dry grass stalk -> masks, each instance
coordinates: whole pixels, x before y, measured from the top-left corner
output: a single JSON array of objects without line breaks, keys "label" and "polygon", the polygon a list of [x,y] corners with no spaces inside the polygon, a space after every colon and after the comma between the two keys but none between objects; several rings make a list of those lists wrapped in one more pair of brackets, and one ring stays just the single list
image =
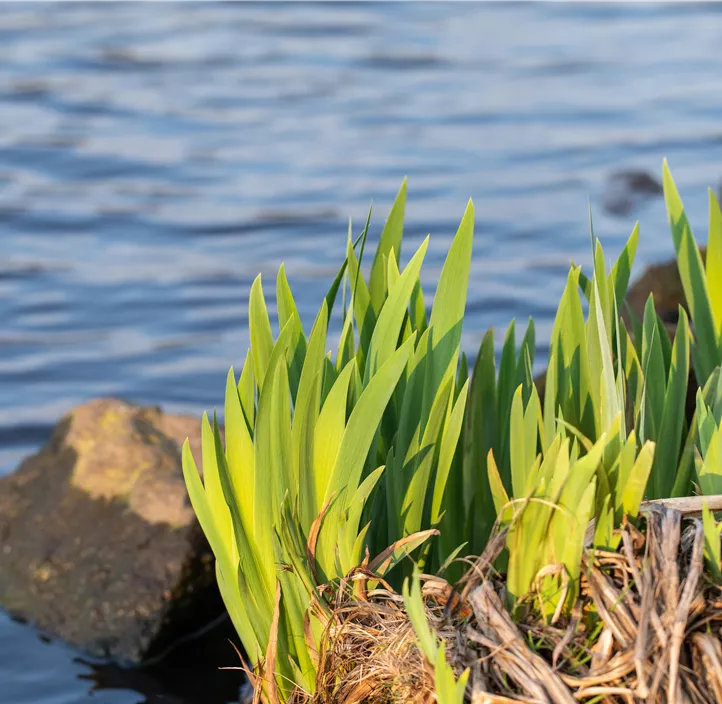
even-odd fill
[{"label": "dry grass stalk", "polygon": [[[663,506],[645,507],[646,531],[625,525],[621,549],[615,553],[587,550],[583,562],[581,595],[572,612],[553,625],[542,618],[531,602],[524,618],[517,624],[506,609],[504,583],[494,573],[491,565],[504,546],[503,536],[496,536],[459,586],[460,594],[440,578],[424,576],[423,592],[429,623],[446,645],[447,657],[459,675],[468,666],[472,668],[466,698],[475,704],[603,702],[607,704],[705,704],[722,701],[722,592],[704,576],[704,536],[699,519],[683,519],[682,512]],[[403,599],[385,584],[367,592],[373,575],[359,569],[337,591],[333,622],[328,627],[326,645],[319,654],[317,693],[313,698],[296,692],[295,701],[317,704],[390,704],[397,701],[421,704],[435,702],[433,671],[416,646],[416,636],[404,610]]]},{"label": "dry grass stalk", "polygon": [[[382,582],[379,588],[367,591],[367,587],[373,585],[372,576],[364,570],[358,570],[337,592],[333,620],[327,631],[326,647],[320,653],[316,695],[312,701],[321,704],[344,704],[408,702],[412,704],[427,704],[435,701],[433,671],[417,647],[417,636],[405,612],[403,598]],[[451,588],[445,580],[427,576],[422,592],[425,599],[427,617],[433,629],[447,643],[454,658],[463,660],[463,652],[456,653],[462,622],[461,617],[450,612],[449,605],[454,603]]]},{"label": "dry grass stalk", "polygon": [[[519,625],[512,622],[498,595],[498,585],[486,578],[469,595],[477,619],[467,627],[481,631],[487,640],[476,653],[482,657],[496,649],[496,655],[484,660],[485,676],[495,692],[526,697],[529,701],[558,702],[580,701],[673,703],[686,702],[693,704],[721,701],[722,681],[720,628],[722,624],[722,600],[718,589],[704,578],[704,538],[701,523],[694,518],[683,525],[681,512],[658,506],[646,507],[646,530],[643,534],[629,524],[623,530],[623,542],[619,553],[587,551],[582,570],[582,596],[565,629],[531,617]],[[497,649],[505,642],[503,656]]]}]

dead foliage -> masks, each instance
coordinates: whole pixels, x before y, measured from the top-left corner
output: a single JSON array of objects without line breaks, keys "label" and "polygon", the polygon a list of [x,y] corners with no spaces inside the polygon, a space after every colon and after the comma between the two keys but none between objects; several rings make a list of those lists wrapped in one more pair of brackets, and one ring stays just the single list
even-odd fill
[{"label": "dead foliage", "polygon": [[521,623],[513,623],[500,597],[498,584],[483,578],[469,595],[475,618],[467,625],[467,639],[477,645],[476,654],[483,660],[482,673],[486,682],[473,682],[472,701],[495,702],[486,693],[506,694],[526,702],[570,702],[574,701],[676,703],[702,704],[722,701],[722,667],[720,631],[722,624],[722,594],[704,576],[704,536],[700,520],[683,521],[680,511],[651,506],[646,512],[646,529],[643,534],[631,525],[624,526],[622,547],[616,553],[588,550],[583,561],[582,594],[567,622],[552,626],[532,617]]},{"label": "dead foliage", "polygon": [[[423,594],[429,623],[446,646],[447,658],[459,676],[466,667],[472,669],[465,697],[474,704],[602,702],[606,704],[705,704],[722,701],[722,592],[704,574],[704,536],[701,522],[667,506],[646,506],[641,531],[628,523],[622,530],[622,543],[617,553],[588,549],[583,560],[581,594],[571,613],[553,624],[543,619],[530,596],[522,619],[513,620],[507,607],[504,581],[492,568],[504,545],[504,535],[498,533],[455,590],[439,577],[423,576]],[[416,636],[405,612],[402,597],[367,570],[359,569],[340,584],[318,664],[317,692],[313,697],[297,691],[292,700],[317,704],[389,704],[396,702],[424,704],[436,701],[433,670],[416,646]]]}]

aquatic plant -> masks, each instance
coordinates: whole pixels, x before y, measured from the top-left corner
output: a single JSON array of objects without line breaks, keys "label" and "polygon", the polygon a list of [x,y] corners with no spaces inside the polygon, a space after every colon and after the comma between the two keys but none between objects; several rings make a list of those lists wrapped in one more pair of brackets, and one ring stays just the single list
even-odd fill
[{"label": "aquatic plant", "polygon": [[[369,223],[355,243],[349,234],[346,258],[306,337],[282,266],[276,281],[279,334],[274,340],[260,277],[252,284],[249,301],[250,348],[238,381],[232,368],[226,386],[224,445],[217,420],[202,422],[203,482],[187,444],[183,450],[184,473],[193,505],[217,559],[217,576],[223,598],[251,662],[263,664],[268,698],[287,697],[294,684],[311,693],[315,686],[314,654],[330,613],[317,587],[337,582],[360,564],[382,578],[407,555],[415,551],[417,564],[433,566],[443,557],[438,548],[417,549],[437,532],[447,505],[446,488],[463,419],[468,382],[456,376],[473,238],[473,205],[469,203],[444,264],[428,319],[419,278],[429,239],[424,240],[405,268],[399,270],[406,188],[403,183],[380,238],[367,281],[360,269]],[[341,338],[335,360],[326,350],[330,314],[341,287],[344,304]]]},{"label": "aquatic plant", "polygon": [[[278,335],[274,335],[259,276],[248,297],[250,347],[238,379],[231,368],[226,382],[225,441],[216,417],[202,420],[202,479],[186,442],[182,463],[191,501],[214,552],[219,588],[249,661],[243,666],[266,702],[389,701],[388,697],[457,703],[485,681],[494,692],[573,702],[570,680],[559,678],[546,661],[563,659],[570,679],[589,673],[589,652],[613,646],[631,658],[630,642],[647,628],[625,620],[623,607],[611,614],[613,600],[632,599],[634,612],[686,623],[690,613],[668,599],[653,616],[646,575],[629,593],[625,580],[638,569],[640,545],[653,552],[661,539],[695,579],[689,594],[707,593],[699,581],[703,562],[712,580],[721,581],[719,527],[710,508],[722,490],[722,374],[722,218],[712,195],[706,271],[666,164],[664,189],[693,331],[682,308],[672,341],[649,298],[641,321],[624,308],[639,236],[638,225],[608,272],[601,242],[592,235],[592,269],[589,277],[572,264],[554,322],[545,383],[541,394],[533,379],[535,328],[531,319],[518,349],[514,321],[508,328],[497,367],[493,330],[485,334],[470,377],[460,344],[473,241],[474,211],[470,201],[448,252],[429,314],[419,279],[428,237],[400,270],[406,190],[404,181],[383,229],[367,277],[362,268],[371,220],[354,240],[350,224],[345,258],[307,336],[282,265],[276,280]],[[647,501],[683,495],[698,489],[710,498],[694,528],[694,549],[687,563],[689,541],[681,548],[672,513],[660,523]],[[675,669],[680,656],[649,643],[648,651],[670,658],[669,692],[689,684]],[[329,325],[340,293],[341,334],[335,356],[327,350]],[[694,417],[684,416],[691,364],[700,385]],[[635,662],[636,694],[649,685],[644,662]],[[466,666],[481,652],[491,659],[484,672]],[[535,665],[539,683],[519,666],[524,656]],[[602,682],[621,682],[611,661]],[[516,639],[514,647],[500,655],[505,638]],[[530,641],[525,642],[515,621],[526,625]],[[699,639],[689,648],[713,647]],[[616,565],[608,575],[600,564]],[[705,617],[722,621],[716,610]]]},{"label": "aquatic plant", "polygon": [[692,348],[692,358],[698,383],[703,386],[714,369],[722,363],[722,217],[719,204],[713,192],[709,189],[709,225],[706,264],[704,264],[672,175],[665,159],[663,170],[663,180],[664,192],[680,276],[695,331],[695,338]]}]

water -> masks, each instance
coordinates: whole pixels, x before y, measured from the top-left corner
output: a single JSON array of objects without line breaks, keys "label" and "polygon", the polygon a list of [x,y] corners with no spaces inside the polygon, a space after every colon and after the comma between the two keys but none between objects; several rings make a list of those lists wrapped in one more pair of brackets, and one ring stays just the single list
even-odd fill
[{"label": "water", "polygon": [[[433,234],[422,282],[430,291],[469,195],[477,206],[477,231],[463,347],[472,355],[489,325],[503,331],[511,317],[535,316],[542,360],[570,259],[589,264],[588,202],[609,255],[616,255],[638,216],[642,223],[638,267],[670,257],[672,246],[661,201],[652,199],[624,217],[607,216],[602,208],[606,179],[618,168],[643,168],[657,176],[667,155],[699,236],[705,232],[706,186],[716,186],[722,173],[722,19],[718,5],[533,4],[151,5],[4,4],[0,15],[0,474],[43,444],[60,414],[77,403],[101,395],[115,395],[196,414],[221,404],[227,367],[241,362],[248,343],[245,301],[254,276],[262,271],[271,304],[275,271],[282,259],[307,326],[341,258],[349,215],[358,231],[373,198],[377,234],[402,178],[409,175],[406,256],[428,231]],[[41,704],[229,701],[227,694],[183,695],[89,665],[61,644],[44,642],[31,630],[0,615],[0,702]]]}]

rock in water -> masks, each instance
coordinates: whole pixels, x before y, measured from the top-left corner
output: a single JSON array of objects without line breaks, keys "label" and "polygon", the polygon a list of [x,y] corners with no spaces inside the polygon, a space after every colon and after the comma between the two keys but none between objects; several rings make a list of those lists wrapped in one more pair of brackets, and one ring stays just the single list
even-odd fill
[{"label": "rock in water", "polygon": [[[676,259],[670,261],[649,266],[628,290],[627,300],[634,313],[642,320],[645,305],[650,292],[654,297],[655,307],[659,315],[664,318],[677,313],[680,305],[686,308],[686,300],[680,276]],[[706,260],[706,247],[701,247],[700,252],[703,264]]]},{"label": "rock in water", "polygon": [[37,454],[25,460],[14,474],[0,479],[0,607],[91,654],[135,664],[165,648],[176,639],[202,627],[224,611],[216,586],[213,556],[190,506],[182,476],[180,447],[189,436],[195,457],[200,457],[200,425],[197,419],[164,414],[157,408],[140,407],[112,399],[97,399],[74,409],[60,421],[47,445]]},{"label": "rock in water", "polygon": [[630,213],[642,202],[650,198],[664,194],[662,184],[649,174],[643,171],[635,170],[621,170],[611,174],[607,180],[603,197],[603,207],[607,213],[620,216]]}]

